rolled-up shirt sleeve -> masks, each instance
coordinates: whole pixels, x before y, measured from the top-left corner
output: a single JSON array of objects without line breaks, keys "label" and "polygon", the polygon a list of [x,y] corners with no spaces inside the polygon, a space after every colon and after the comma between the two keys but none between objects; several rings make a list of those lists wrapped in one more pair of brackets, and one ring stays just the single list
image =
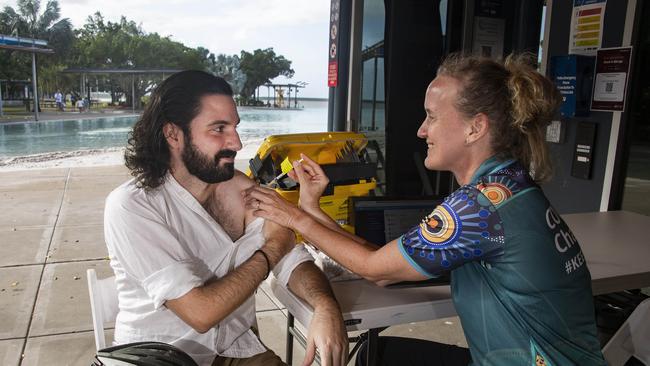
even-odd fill
[{"label": "rolled-up shirt sleeve", "polygon": [[169,265],[150,275],[142,281],[142,285],[146,292],[152,299],[156,309],[160,308],[167,300],[175,299],[181,297],[194,288],[202,285],[203,281],[195,274],[196,263],[192,262],[178,262]]},{"label": "rolled-up shirt sleeve", "polygon": [[126,274],[140,283],[142,287],[158,309],[165,301],[181,297],[195,287],[202,285],[204,281],[202,274],[206,269],[200,260],[189,256],[190,251],[186,249],[161,216],[146,205],[122,199],[118,196],[109,196],[106,203],[105,218],[105,238],[112,261],[116,261]]},{"label": "rolled-up shirt sleeve", "polygon": [[304,245],[300,244],[295,246],[273,269],[273,273],[277,280],[285,287],[287,287],[290,277],[295,268],[300,264],[309,261],[313,261],[313,258]]}]

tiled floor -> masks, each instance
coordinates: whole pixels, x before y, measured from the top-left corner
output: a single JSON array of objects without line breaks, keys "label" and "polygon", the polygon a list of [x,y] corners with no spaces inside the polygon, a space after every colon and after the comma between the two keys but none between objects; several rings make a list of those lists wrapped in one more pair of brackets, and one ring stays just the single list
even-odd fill
[{"label": "tiled floor", "polygon": [[[128,179],[128,173],[123,166],[33,170],[0,173],[0,366],[29,365],[90,365],[95,350],[86,280],[86,268],[96,268],[99,279],[112,275],[103,238],[103,209],[105,197],[112,189]],[[256,293],[257,313],[262,341],[284,359],[286,339],[286,310],[272,294],[269,286],[265,282]],[[429,322],[392,327],[381,333],[437,340],[453,344],[466,345],[457,317]],[[297,343],[294,349],[294,364],[302,361],[304,351]],[[107,330],[108,341],[112,340],[112,329]]]},{"label": "tiled floor", "polygon": [[129,177],[124,167],[96,167],[88,168],[31,170],[0,173],[0,365],[89,365],[94,352],[94,341],[85,274],[87,268],[96,268],[100,278],[112,275],[103,238],[102,220],[104,199],[109,191]]}]

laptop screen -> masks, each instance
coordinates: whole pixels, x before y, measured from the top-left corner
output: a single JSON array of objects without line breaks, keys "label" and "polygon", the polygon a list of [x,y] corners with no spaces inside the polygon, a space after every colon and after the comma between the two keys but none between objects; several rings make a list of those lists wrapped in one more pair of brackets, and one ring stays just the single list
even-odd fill
[{"label": "laptop screen", "polygon": [[371,197],[365,196],[363,197],[350,197],[349,207],[351,223],[355,230],[355,234],[376,245],[383,245],[397,238],[416,225],[438,205],[442,203],[442,199],[433,197],[394,198],[389,196]]}]

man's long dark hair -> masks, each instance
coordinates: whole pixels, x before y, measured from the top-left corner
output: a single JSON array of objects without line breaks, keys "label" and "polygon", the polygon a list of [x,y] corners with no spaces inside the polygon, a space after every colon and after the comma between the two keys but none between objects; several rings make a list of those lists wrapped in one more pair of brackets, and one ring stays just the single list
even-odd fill
[{"label": "man's long dark hair", "polygon": [[201,71],[189,70],[174,74],[162,82],[154,91],[140,119],[136,122],[130,135],[125,153],[125,162],[131,173],[136,178],[138,186],[147,189],[153,189],[162,184],[170,166],[170,151],[163,132],[163,128],[166,123],[172,123],[180,127],[184,134],[188,136],[190,132],[190,123],[199,113],[201,100],[203,96],[212,94],[233,96],[232,88],[224,79]]}]

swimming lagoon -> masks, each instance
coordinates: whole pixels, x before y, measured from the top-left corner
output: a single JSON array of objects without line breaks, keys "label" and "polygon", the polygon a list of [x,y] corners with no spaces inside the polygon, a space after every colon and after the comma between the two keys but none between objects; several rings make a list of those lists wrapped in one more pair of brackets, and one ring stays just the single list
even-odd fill
[{"label": "swimming lagoon", "polygon": [[[100,149],[122,148],[126,146],[128,135],[138,116],[112,116],[89,119],[66,120],[0,124],[0,160],[28,155]],[[320,132],[327,130],[327,101],[303,101],[304,108],[287,110],[243,107],[238,108],[241,121],[238,130],[247,155],[252,155],[264,138],[270,135],[293,133]]]}]

